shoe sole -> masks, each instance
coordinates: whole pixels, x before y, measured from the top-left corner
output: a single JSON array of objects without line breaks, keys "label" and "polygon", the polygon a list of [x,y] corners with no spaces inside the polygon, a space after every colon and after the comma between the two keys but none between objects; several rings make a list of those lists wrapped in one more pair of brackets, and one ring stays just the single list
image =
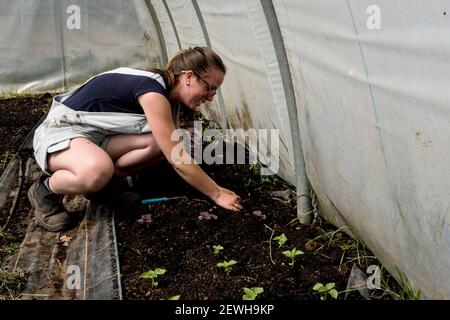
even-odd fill
[{"label": "shoe sole", "polygon": [[49,225],[37,217],[36,218],[36,224],[43,229],[50,232],[60,232],[69,230],[75,227],[78,223],[78,221],[73,221],[61,224],[55,225]]}]

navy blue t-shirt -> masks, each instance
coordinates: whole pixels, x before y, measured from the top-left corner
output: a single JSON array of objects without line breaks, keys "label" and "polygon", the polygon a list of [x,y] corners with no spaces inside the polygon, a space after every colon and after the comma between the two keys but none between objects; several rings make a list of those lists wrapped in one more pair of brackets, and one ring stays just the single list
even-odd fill
[{"label": "navy blue t-shirt", "polygon": [[[168,92],[158,81],[147,76],[141,75],[117,73],[106,73],[98,76],[88,82],[63,102],[67,106],[76,111],[101,112],[118,112],[126,113],[145,114],[137,99],[139,95],[149,92],[157,92],[168,98]],[[155,74],[155,77],[160,76]]]}]

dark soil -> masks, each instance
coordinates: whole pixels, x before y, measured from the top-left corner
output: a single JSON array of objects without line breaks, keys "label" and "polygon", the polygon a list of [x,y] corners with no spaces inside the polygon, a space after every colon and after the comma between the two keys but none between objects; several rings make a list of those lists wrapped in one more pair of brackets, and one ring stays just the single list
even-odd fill
[{"label": "dark soil", "polygon": [[46,93],[41,95],[20,97],[16,98],[0,98],[0,137],[1,141],[0,146],[0,175],[1,175],[7,163],[18,150],[21,144],[26,136],[48,110],[51,104],[52,94]]},{"label": "dark soil", "polygon": [[[275,178],[261,183],[261,177],[254,174],[244,165],[209,167],[206,171],[222,185],[238,193],[245,208],[241,213],[232,213],[218,207],[173,175],[169,167],[163,165],[152,174],[138,176],[142,181],[160,188],[160,192],[144,192],[144,196],[150,198],[161,196],[186,196],[188,198],[149,206],[136,207],[117,216],[120,259],[122,265],[124,294],[127,299],[166,299],[177,294],[187,300],[204,300],[241,299],[244,287],[264,287],[263,298],[270,299],[315,299],[312,289],[316,282],[335,282],[341,290],[345,289],[348,268],[339,269],[339,262],[342,253],[338,248],[330,247],[322,248],[319,255],[314,253],[315,248],[306,249],[305,244],[320,234],[315,226],[303,226],[295,221],[296,211],[292,195],[288,200],[271,196],[271,191],[290,190],[288,186]],[[166,275],[160,276],[158,288],[152,288],[151,281],[140,278],[142,273],[157,267],[167,269]],[[294,266],[289,266],[290,260],[280,252],[296,247],[306,254],[297,257]],[[230,259],[237,261],[228,274],[215,264]],[[277,243],[269,240],[284,233],[288,240],[284,247],[279,249]],[[152,213],[153,222],[148,224],[137,223],[139,216]],[[205,211],[217,215],[217,219],[199,220],[200,213]],[[214,254],[213,245],[221,244],[225,248],[218,254]],[[255,215],[253,211],[259,211],[266,216],[264,220]]]}]

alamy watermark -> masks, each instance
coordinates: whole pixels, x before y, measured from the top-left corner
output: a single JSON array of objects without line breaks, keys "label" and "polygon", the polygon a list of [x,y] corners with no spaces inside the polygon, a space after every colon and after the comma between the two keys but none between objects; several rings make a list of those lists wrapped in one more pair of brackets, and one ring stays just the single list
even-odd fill
[{"label": "alamy watermark", "polygon": [[377,5],[371,5],[367,7],[366,12],[369,16],[366,21],[366,25],[369,30],[380,30],[381,28],[381,10],[379,6]]},{"label": "alamy watermark", "polygon": [[[176,164],[190,164],[194,163],[203,164],[248,164],[256,164],[258,161],[261,165],[260,175],[270,175],[277,174],[279,170],[279,129],[228,129],[224,130],[220,129],[209,129],[203,130],[202,121],[194,121],[193,131],[188,129],[177,129],[172,133],[171,140],[179,143],[172,149],[171,160]],[[249,156],[246,160],[246,152],[244,146],[245,144],[249,151]],[[203,142],[208,142],[207,146],[203,149]]]},{"label": "alamy watermark", "polygon": [[366,285],[368,289],[381,289],[381,269],[376,265],[369,265],[365,273],[370,274],[366,281]]},{"label": "alamy watermark", "polygon": [[[66,21],[66,25],[67,29],[72,30],[77,30],[81,29],[81,10],[79,6],[74,4],[72,4],[66,7],[66,14],[68,14]],[[370,15],[368,16],[366,21],[366,25],[369,30],[381,30],[381,10],[379,6],[373,4],[366,7],[366,14]]]},{"label": "alamy watermark", "polygon": [[77,5],[69,5],[66,10],[66,13],[70,15],[67,17],[66,22],[67,29],[72,30],[77,30],[81,29],[81,10],[79,6]]},{"label": "alamy watermark", "polygon": [[66,281],[66,285],[67,289],[71,290],[72,289],[77,289],[77,290],[81,289],[81,271],[79,266],[77,265],[69,265],[67,268],[66,273],[67,277]]}]

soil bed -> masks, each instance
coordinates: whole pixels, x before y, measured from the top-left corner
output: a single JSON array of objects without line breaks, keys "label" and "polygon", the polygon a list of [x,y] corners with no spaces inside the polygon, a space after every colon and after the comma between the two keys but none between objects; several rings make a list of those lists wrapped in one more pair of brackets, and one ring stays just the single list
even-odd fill
[{"label": "soil bed", "polygon": [[41,118],[48,110],[51,104],[52,95],[48,93],[38,95],[33,95],[15,98],[0,98],[0,140],[0,177],[6,165],[12,157],[17,151],[24,139],[30,131],[38,122]]},{"label": "soil bed", "polygon": [[[331,237],[324,235],[328,231],[336,231],[335,227],[318,219],[318,223],[308,226],[301,225],[296,219],[295,190],[275,176],[260,176],[254,165],[222,165],[202,166],[207,173],[222,186],[234,191],[241,196],[244,209],[241,213],[233,213],[220,208],[179,178],[167,162],[162,162],[155,167],[139,175],[135,180],[136,189],[144,198],[167,197],[186,197],[150,205],[138,205],[123,207],[119,210],[116,219],[124,299],[166,299],[179,295],[181,300],[242,300],[243,288],[262,287],[264,292],[257,297],[269,300],[318,300],[321,296],[312,289],[316,283],[335,283],[337,291],[345,291],[354,259],[354,252],[342,250],[351,239],[345,233],[337,232]],[[151,280],[142,278],[142,273],[162,267],[167,272],[157,278],[158,286],[152,286]],[[281,253],[295,248],[305,253],[296,257],[294,266],[288,265],[292,260]],[[231,259],[237,262],[228,273],[217,266],[218,262]],[[274,238],[284,233],[288,240],[280,249]],[[216,215],[217,219],[201,219],[202,212]],[[213,245],[220,245],[225,248],[218,254],[214,253]],[[346,297],[350,299],[363,299],[355,292]],[[365,270],[368,259],[361,259],[360,269]],[[343,292],[338,299],[345,298]],[[145,217],[152,219],[145,223]],[[365,255],[372,256],[368,250]],[[261,218],[257,213],[266,216]]]}]

